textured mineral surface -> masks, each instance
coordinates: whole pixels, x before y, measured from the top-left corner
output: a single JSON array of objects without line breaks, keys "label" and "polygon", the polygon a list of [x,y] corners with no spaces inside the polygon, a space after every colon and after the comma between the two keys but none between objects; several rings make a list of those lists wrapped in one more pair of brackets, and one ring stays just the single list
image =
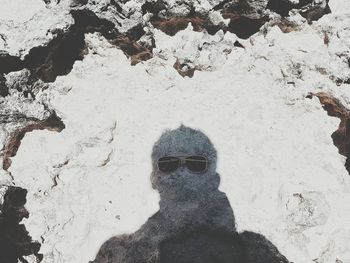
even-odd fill
[{"label": "textured mineral surface", "polygon": [[[94,260],[102,244],[113,236],[135,233],[159,208],[159,192],[152,189],[150,178],[153,169],[151,155],[153,145],[166,129],[176,129],[182,124],[203,131],[210,139],[218,152],[217,171],[222,178],[218,190],[225,193],[234,213],[236,233],[248,231],[263,235],[292,263],[350,263],[350,131],[350,0],[200,0],[196,1],[150,0],[0,0],[0,230],[6,237],[0,236],[0,251],[11,246],[14,252],[7,257],[8,262],[76,263]],[[172,247],[194,241],[183,237],[172,240]],[[204,240],[218,233],[201,233],[192,240]],[[17,233],[11,241],[8,234],[10,228]],[[172,251],[165,243],[164,251]],[[9,217],[7,206],[13,215]]]}]

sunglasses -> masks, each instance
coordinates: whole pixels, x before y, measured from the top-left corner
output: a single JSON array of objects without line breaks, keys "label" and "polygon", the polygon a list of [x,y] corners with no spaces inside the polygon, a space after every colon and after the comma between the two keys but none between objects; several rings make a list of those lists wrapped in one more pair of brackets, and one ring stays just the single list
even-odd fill
[{"label": "sunglasses", "polygon": [[176,170],[177,170],[180,165],[185,164],[186,166],[191,172],[196,173],[201,173],[206,171],[208,167],[208,161],[207,157],[199,155],[194,155],[192,156],[165,156],[158,159],[157,164],[159,170],[166,173],[170,173],[175,171]]}]

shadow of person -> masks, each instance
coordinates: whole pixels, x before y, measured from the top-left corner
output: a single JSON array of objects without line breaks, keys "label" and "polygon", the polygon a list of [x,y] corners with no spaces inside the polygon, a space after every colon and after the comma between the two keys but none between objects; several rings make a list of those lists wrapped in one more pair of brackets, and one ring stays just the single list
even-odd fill
[{"label": "shadow of person", "polygon": [[217,153],[214,147],[207,136],[200,131],[182,125],[178,129],[166,131],[154,145],[152,154],[153,168],[151,176],[152,187],[160,192],[160,208],[135,234],[113,237],[104,243],[100,249],[93,263],[210,263],[285,263],[289,262],[284,256],[280,254],[276,247],[263,236],[252,232],[237,233],[233,211],[225,193],[218,191],[220,178],[216,170]]}]

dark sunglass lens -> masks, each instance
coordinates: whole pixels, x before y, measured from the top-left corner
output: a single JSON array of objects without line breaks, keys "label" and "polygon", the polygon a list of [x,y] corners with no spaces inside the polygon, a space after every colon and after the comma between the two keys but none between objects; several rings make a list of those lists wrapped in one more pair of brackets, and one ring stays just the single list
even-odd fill
[{"label": "dark sunglass lens", "polygon": [[168,173],[175,171],[179,166],[180,163],[180,159],[175,157],[163,157],[158,160],[158,167],[160,171]]},{"label": "dark sunglass lens", "polygon": [[186,158],[186,164],[189,170],[195,172],[202,172],[206,170],[208,165],[208,163],[207,159],[203,156],[190,156]]}]

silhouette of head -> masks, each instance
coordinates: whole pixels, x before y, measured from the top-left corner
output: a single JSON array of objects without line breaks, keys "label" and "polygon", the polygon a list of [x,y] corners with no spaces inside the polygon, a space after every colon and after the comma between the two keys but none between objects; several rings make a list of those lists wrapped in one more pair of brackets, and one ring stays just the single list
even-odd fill
[{"label": "silhouette of head", "polygon": [[[200,131],[181,125],[180,127],[174,130],[168,130],[164,132],[154,146],[152,154],[153,170],[151,177],[152,187],[160,192],[161,198],[167,198],[179,200],[185,200],[198,195],[204,194],[217,189],[220,181],[218,174],[215,172],[217,156],[215,148],[207,136]],[[195,173],[190,170],[184,165],[179,166],[174,172],[163,172],[158,169],[157,162],[159,158],[166,156],[192,156],[194,155],[201,155],[206,157],[208,161],[208,166],[206,170],[199,173]]]}]

